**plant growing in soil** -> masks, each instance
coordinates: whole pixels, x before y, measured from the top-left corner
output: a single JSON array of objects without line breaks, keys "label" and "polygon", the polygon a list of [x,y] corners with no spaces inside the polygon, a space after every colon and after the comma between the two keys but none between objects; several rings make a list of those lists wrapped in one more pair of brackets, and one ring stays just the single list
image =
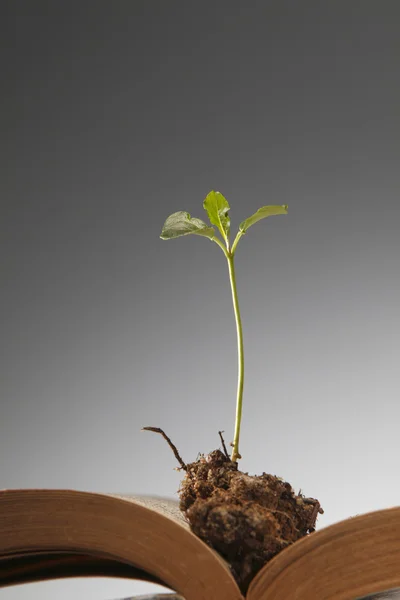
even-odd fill
[{"label": "plant growing in soil", "polygon": [[162,429],[155,427],[142,428],[159,433],[166,439],[185,474],[179,491],[180,508],[186,517],[194,533],[222,555],[229,563],[242,592],[246,592],[250,582],[263,565],[284,548],[304,536],[314,531],[318,514],[323,512],[319,502],[312,498],[307,498],[300,492],[296,495],[290,484],[278,477],[264,473],[259,476],[251,476],[238,470],[240,434],[244,380],[244,354],[242,325],[237,291],[234,259],[239,241],[253,224],[269,216],[287,214],[287,205],[264,206],[242,222],[232,244],[230,242],[230,207],[225,197],[219,192],[211,191],[204,200],[203,207],[208,215],[210,225],[184,211],[175,212],[167,218],[162,229],[161,239],[166,240],[192,234],[204,236],[217,244],[227,259],[237,333],[238,355],[238,373],[235,428],[231,456],[227,452],[222,432],[219,432],[223,451],[218,449],[200,457],[193,463],[185,464],[171,440]]}]

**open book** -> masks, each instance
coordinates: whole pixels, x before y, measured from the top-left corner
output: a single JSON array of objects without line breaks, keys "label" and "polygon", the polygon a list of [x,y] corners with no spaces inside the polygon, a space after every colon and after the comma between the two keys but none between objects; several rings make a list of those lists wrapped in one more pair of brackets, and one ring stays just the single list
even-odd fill
[{"label": "open book", "polygon": [[[63,490],[0,490],[0,586],[47,579],[76,576],[110,576],[140,579],[159,583],[174,590],[186,600],[242,600],[242,595],[225,561],[191,532],[174,501]],[[397,592],[387,592],[400,586],[400,507],[354,517],[311,534],[288,547],[263,567],[250,584],[247,596],[250,600],[354,600],[364,598],[397,598]]]}]

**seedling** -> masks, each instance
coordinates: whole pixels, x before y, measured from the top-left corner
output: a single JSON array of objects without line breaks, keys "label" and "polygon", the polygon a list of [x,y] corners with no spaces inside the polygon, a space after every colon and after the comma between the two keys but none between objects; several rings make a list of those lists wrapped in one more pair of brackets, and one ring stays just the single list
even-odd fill
[{"label": "seedling", "polygon": [[317,518],[323,511],[318,500],[307,498],[300,491],[297,495],[291,485],[276,475],[251,475],[238,470],[240,425],[242,414],[244,371],[243,336],[236,282],[234,258],[239,242],[251,226],[264,218],[287,213],[287,205],[264,206],[242,222],[232,244],[229,239],[230,229],[229,204],[221,193],[212,191],[207,196],[203,204],[211,224],[207,225],[200,219],[192,218],[189,213],[182,211],[174,213],[167,218],[162,229],[161,238],[167,240],[191,234],[201,235],[216,243],[224,253],[228,266],[236,324],[238,352],[238,375],[235,429],[231,457],[227,452],[224,440],[219,430],[223,451],[219,449],[198,456],[194,462],[185,463],[180,456],[176,447],[160,427],[144,427],[143,429],[161,434],[170,446],[184,474],[179,490],[179,506],[192,531],[227,560],[243,594],[247,593],[248,586],[260,568],[290,544],[314,531]]},{"label": "seedling", "polygon": [[264,472],[260,475],[250,475],[239,470],[237,461],[241,458],[239,446],[244,380],[244,360],[242,327],[237,290],[234,259],[239,241],[253,224],[267,217],[287,213],[287,205],[264,206],[240,224],[239,229],[232,244],[229,239],[230,231],[229,205],[225,197],[219,192],[211,191],[205,198],[203,206],[208,215],[210,225],[184,211],[173,213],[166,220],[162,229],[161,238],[166,240],[191,234],[201,235],[216,243],[227,259],[237,334],[238,360],[238,373],[235,428],[231,457],[227,451],[221,432],[219,432],[223,450],[217,449],[205,455],[200,453],[195,462],[185,463],[180,456],[176,447],[162,429],[155,427],[144,427],[143,429],[161,434],[170,446],[184,474],[179,490],[179,506],[193,533],[215,550],[228,562],[243,594],[247,593],[248,586],[261,567],[287,546],[314,531],[318,514],[324,513],[318,500],[306,497],[300,491],[297,495],[291,485],[282,478]]},{"label": "seedling", "polygon": [[[241,223],[232,245],[229,238],[230,232],[230,220],[229,215],[230,207],[225,197],[220,192],[212,191],[206,196],[202,206],[207,212],[211,227],[200,219],[191,217],[189,213],[184,211],[179,211],[172,214],[167,218],[162,229],[161,239],[166,240],[192,234],[203,236],[216,243],[221,249],[227,259],[234,311],[236,323],[238,356],[238,376],[234,438],[232,444],[231,461],[235,463],[241,458],[239,451],[239,443],[241,423],[244,380],[244,354],[242,325],[237,291],[234,259],[239,241],[253,224],[267,217],[276,215],[287,214],[288,205],[275,205],[265,206],[259,209],[252,215]],[[214,227],[216,227],[221,236],[219,237]]]}]

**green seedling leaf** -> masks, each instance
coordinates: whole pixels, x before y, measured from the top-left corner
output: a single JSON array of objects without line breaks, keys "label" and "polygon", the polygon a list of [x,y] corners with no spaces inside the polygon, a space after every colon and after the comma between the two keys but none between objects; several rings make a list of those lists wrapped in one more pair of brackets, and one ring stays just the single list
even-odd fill
[{"label": "green seedling leaf", "polygon": [[251,226],[257,222],[267,217],[272,216],[283,214],[287,214],[288,205],[272,205],[268,206],[264,206],[257,210],[258,211],[242,222],[239,227],[239,231],[244,234],[248,229]]},{"label": "green seedling leaf", "polygon": [[229,204],[224,196],[219,192],[211,191],[206,197],[203,203],[203,206],[207,213],[211,224],[217,226],[223,237],[227,242],[230,230],[230,219],[228,215],[230,208]]},{"label": "green seedling leaf", "polygon": [[215,238],[215,232],[214,228],[209,226],[200,219],[191,217],[189,213],[184,211],[178,211],[169,216],[164,223],[160,237],[164,240],[171,239],[190,234],[195,234],[207,237],[212,240]]}]

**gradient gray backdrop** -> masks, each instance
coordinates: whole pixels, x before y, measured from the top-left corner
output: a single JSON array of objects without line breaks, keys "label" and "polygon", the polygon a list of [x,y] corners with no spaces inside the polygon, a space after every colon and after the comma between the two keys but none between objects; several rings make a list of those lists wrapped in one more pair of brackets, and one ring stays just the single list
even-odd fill
[{"label": "gradient gray backdrop", "polygon": [[[1,6],[1,233],[0,488],[51,487],[175,496],[180,478],[173,455],[159,435],[139,432],[144,424],[164,427],[187,461],[218,446],[218,429],[232,439],[236,388],[236,334],[225,259],[217,246],[197,236],[166,242],[158,238],[167,215],[180,209],[204,219],[202,200],[210,189],[219,189],[231,203],[232,229],[263,204],[289,204],[289,214],[256,224],[237,249],[237,280],[244,327],[246,364],[241,467],[253,473],[273,472],[322,502],[325,511],[320,528],[349,516],[399,504],[399,428],[400,248],[399,161],[400,155],[399,2],[395,0],[196,2],[192,0],[2,1]],[[99,600],[142,592],[155,586],[106,580],[73,581],[1,589],[0,600],[93,598]]]}]

